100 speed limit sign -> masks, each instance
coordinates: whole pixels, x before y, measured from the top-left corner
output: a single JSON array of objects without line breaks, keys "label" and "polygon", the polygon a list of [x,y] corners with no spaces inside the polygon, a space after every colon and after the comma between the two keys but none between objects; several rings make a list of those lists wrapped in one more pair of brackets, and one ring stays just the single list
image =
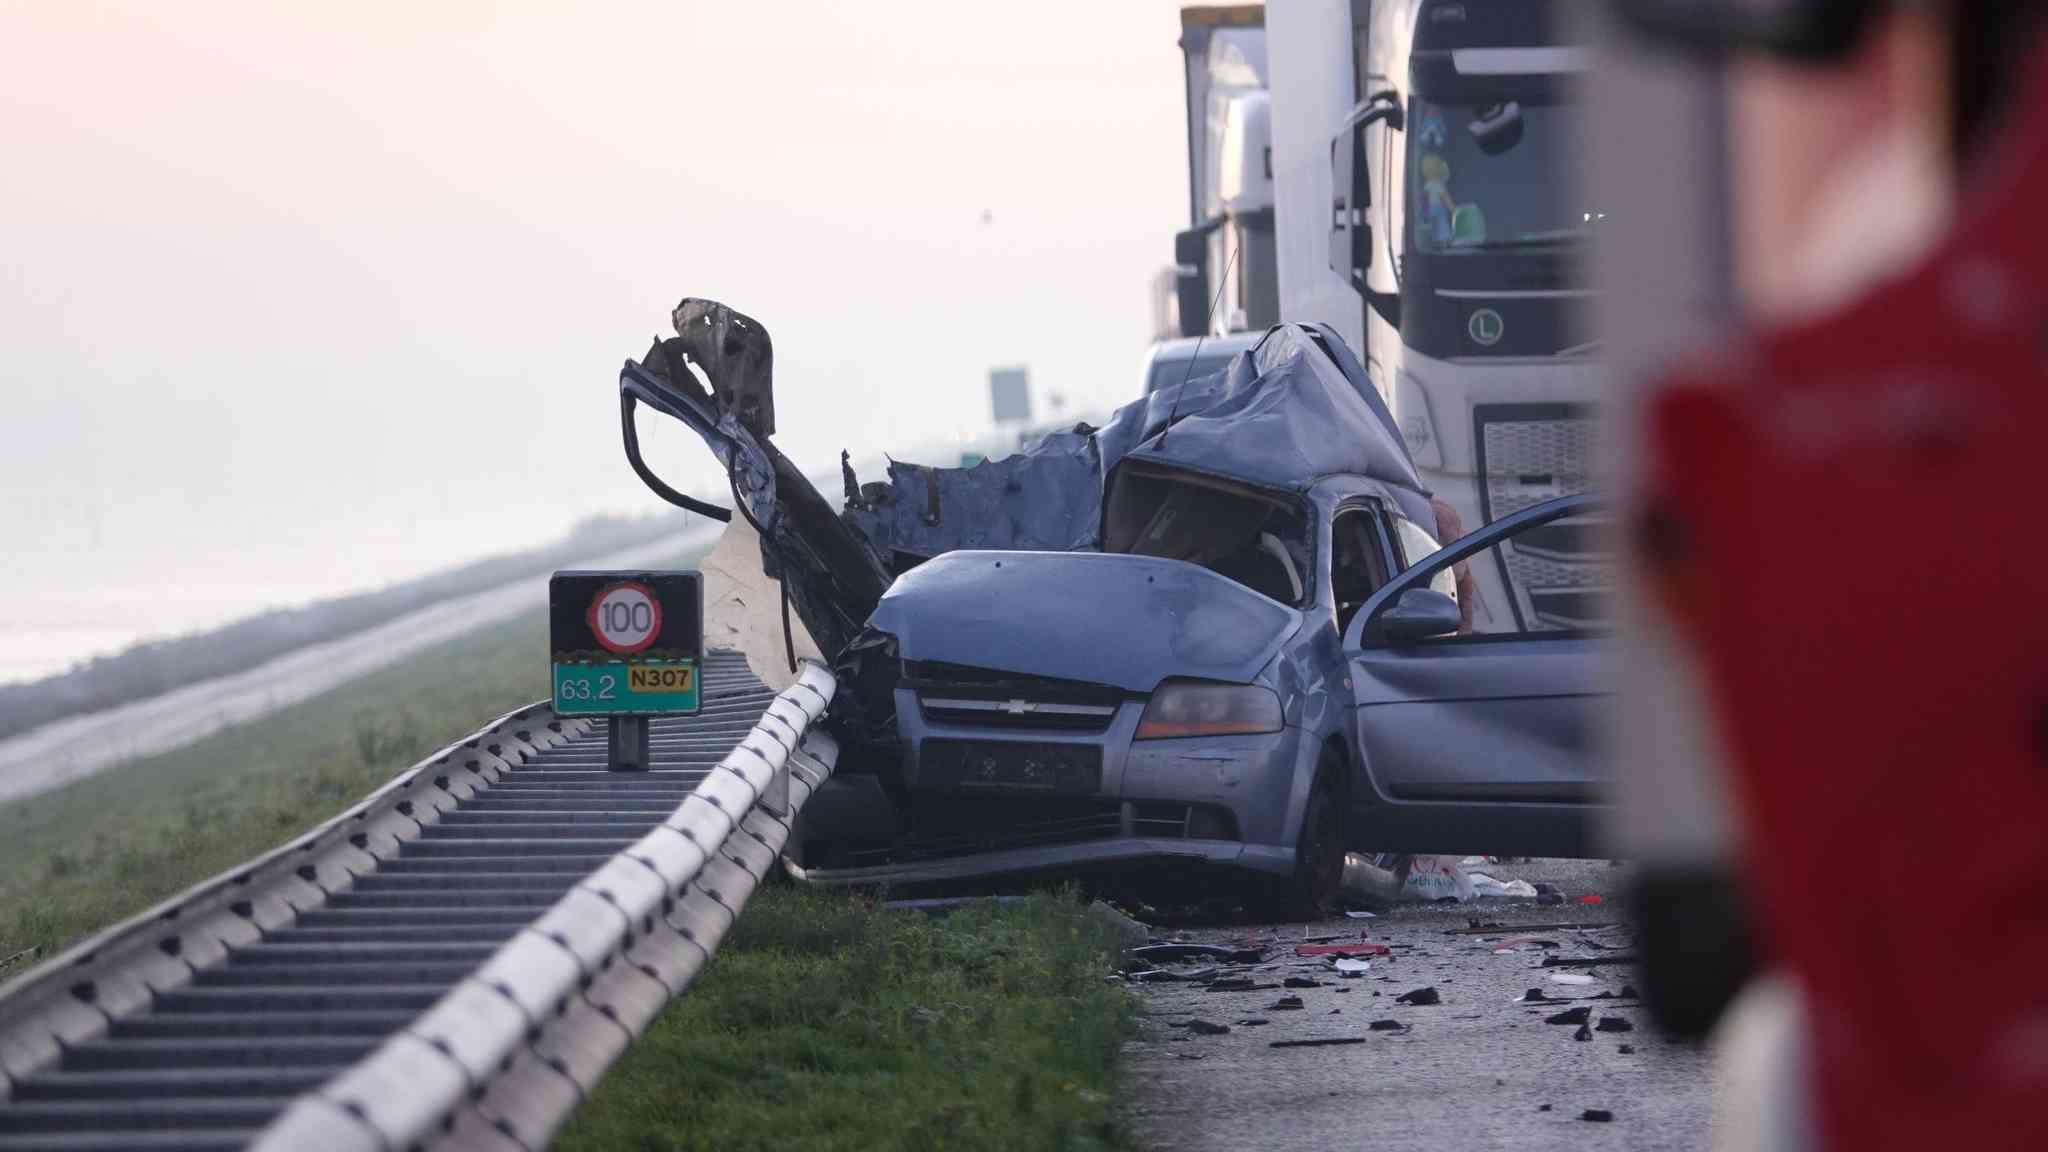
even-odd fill
[{"label": "100 speed limit sign", "polygon": [[661,632],[662,616],[660,603],[648,587],[635,580],[608,585],[594,597],[589,608],[588,621],[591,632],[598,643],[611,652],[625,654],[640,652],[653,644]]},{"label": "100 speed limit sign", "polygon": [[701,710],[702,584],[699,574],[685,570],[557,571],[549,581],[549,630],[555,713],[566,716],[690,714]]}]

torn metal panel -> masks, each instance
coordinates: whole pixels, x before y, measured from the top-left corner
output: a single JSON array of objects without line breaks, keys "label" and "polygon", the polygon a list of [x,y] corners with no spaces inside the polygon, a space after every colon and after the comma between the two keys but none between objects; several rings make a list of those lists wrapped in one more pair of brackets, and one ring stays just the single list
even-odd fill
[{"label": "torn metal panel", "polygon": [[986,460],[966,468],[945,468],[890,461],[888,483],[867,485],[848,497],[846,519],[887,554],[898,573],[929,557],[960,548],[1050,551],[1088,550],[1097,547],[1103,473],[1091,430],[1084,426],[1050,434],[1020,453],[1000,460]]},{"label": "torn metal panel", "polygon": [[[646,480],[667,498],[677,498],[640,462],[633,422],[635,405],[642,402],[682,421],[704,439],[727,471],[735,502],[760,532],[764,572],[781,583],[797,614],[823,651],[838,653],[856,635],[890,578],[876,551],[846,525],[791,461],[767,440],[773,421],[771,354],[767,334],[757,323],[713,301],[685,299],[674,312],[679,336],[656,342],[642,362],[626,362],[620,377],[622,414],[628,454]],[[693,364],[712,385],[708,391],[690,371]]]},{"label": "torn metal panel", "polygon": [[671,315],[680,350],[704,372],[720,411],[733,414],[741,425],[762,438],[775,434],[772,389],[772,343],[766,328],[745,315],[716,302],[695,298],[684,298]]}]

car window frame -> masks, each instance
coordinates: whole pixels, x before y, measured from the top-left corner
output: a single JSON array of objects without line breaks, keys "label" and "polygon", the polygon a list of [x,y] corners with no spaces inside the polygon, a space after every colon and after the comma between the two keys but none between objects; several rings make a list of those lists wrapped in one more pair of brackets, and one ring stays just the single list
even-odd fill
[{"label": "car window frame", "polygon": [[[1417,586],[1427,587],[1431,577],[1455,564],[1496,548],[1526,530],[1575,516],[1611,514],[1611,507],[1591,492],[1560,497],[1523,510],[1469,532],[1427,556],[1408,565],[1389,579],[1387,587],[1407,581],[1413,573]],[[1508,642],[1579,641],[1612,637],[1612,630],[1573,628],[1461,634],[1453,633],[1404,642],[1398,645],[1374,644],[1376,650],[1465,646]],[[1355,615],[1342,637],[1346,650],[1365,650],[1364,631],[1368,621],[1387,610],[1396,598],[1389,597]],[[1376,598],[1387,590],[1383,587]]]},{"label": "car window frame", "polygon": [[1337,599],[1334,566],[1339,550],[1337,533],[1339,522],[1348,515],[1361,515],[1371,528],[1369,534],[1378,554],[1379,575],[1360,604],[1360,611],[1377,592],[1398,576],[1406,568],[1389,534],[1386,520],[1388,513],[1384,500],[1369,496],[1355,496],[1340,501],[1331,511],[1329,518],[1329,545],[1323,558],[1330,562],[1320,570],[1331,594],[1332,617],[1340,636],[1346,632],[1350,622],[1336,619],[1340,606]]}]

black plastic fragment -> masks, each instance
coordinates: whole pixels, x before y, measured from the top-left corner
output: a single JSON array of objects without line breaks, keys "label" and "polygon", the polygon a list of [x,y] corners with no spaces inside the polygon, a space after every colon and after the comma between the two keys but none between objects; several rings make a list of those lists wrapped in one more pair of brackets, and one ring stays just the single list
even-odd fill
[{"label": "black plastic fragment", "polygon": [[1207,985],[1210,992],[1235,992],[1276,989],[1282,986],[1275,983],[1260,983],[1250,978],[1233,977],[1215,980]]},{"label": "black plastic fragment", "polygon": [[1541,963],[1543,968],[1570,968],[1633,964],[1639,962],[1639,957],[1633,954],[1622,954],[1590,957],[1570,957],[1546,956]]}]

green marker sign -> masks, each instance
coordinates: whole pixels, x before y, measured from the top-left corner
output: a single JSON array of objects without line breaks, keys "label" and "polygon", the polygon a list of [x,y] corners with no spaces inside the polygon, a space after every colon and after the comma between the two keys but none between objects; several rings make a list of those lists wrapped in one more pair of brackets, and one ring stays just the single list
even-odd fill
[{"label": "green marker sign", "polygon": [[700,688],[696,665],[692,662],[658,663],[609,661],[601,663],[553,665],[555,712],[559,715],[638,715],[698,712],[701,706]]}]

